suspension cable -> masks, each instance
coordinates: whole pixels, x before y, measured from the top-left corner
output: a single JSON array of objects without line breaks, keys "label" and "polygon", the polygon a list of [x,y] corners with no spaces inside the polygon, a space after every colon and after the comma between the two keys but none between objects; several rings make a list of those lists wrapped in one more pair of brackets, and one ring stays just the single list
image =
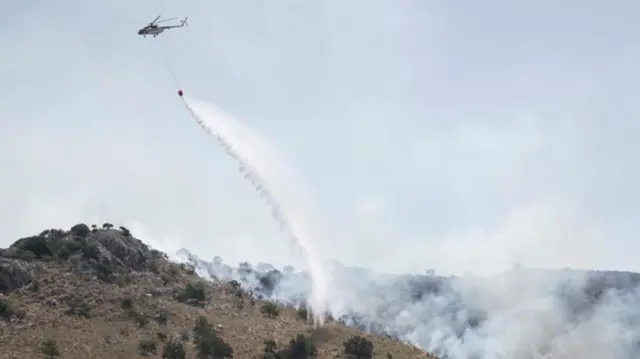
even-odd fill
[{"label": "suspension cable", "polygon": [[175,84],[178,88],[181,88],[178,82],[177,78],[173,69],[163,48],[159,42],[157,42],[159,48],[168,70],[172,77]]}]

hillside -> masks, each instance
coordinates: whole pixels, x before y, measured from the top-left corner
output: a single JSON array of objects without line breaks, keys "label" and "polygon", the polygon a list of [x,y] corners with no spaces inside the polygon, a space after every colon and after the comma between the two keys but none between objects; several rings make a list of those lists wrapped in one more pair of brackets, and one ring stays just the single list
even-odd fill
[{"label": "hillside", "polygon": [[[586,358],[614,357],[619,358],[636,358],[640,348],[640,314],[637,309],[640,305],[640,273],[566,269],[532,269],[516,268],[501,274],[487,277],[463,276],[439,276],[430,270],[425,275],[413,274],[398,275],[379,273],[364,268],[348,267],[335,262],[330,266],[332,281],[329,309],[337,321],[362,330],[407,342],[416,343],[441,357],[460,358]],[[310,280],[306,274],[289,266],[279,270],[265,263],[241,263],[237,265],[227,264],[218,256],[209,262],[201,259],[182,248],[177,254],[181,259],[197,268],[199,274],[224,281],[235,280],[254,294],[285,305],[296,305],[304,302],[310,291]]]},{"label": "hillside", "polygon": [[69,230],[53,229],[44,231],[38,235],[19,239],[9,247],[0,251],[0,328],[1,358],[23,358],[56,357],[70,359],[151,357],[171,359],[188,358],[242,358],[301,359],[314,356],[321,358],[335,358],[351,356],[358,358],[423,358],[427,355],[418,349],[383,336],[372,335],[331,320],[325,326],[315,329],[307,322],[305,310],[265,301],[244,289],[236,281],[204,280],[196,275],[192,266],[170,262],[165,254],[151,248],[135,237],[125,228],[106,223],[101,227],[78,224]]}]

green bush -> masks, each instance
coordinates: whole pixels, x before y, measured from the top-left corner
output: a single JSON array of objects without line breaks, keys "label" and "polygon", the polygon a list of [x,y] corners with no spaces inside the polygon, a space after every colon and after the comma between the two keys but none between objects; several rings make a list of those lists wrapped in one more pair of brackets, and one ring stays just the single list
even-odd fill
[{"label": "green bush", "polygon": [[185,302],[190,299],[194,299],[200,302],[204,302],[206,298],[205,284],[202,282],[198,282],[194,283],[188,283],[182,291],[178,295],[177,299],[181,302]]},{"label": "green bush", "polygon": [[85,245],[82,249],[83,255],[83,256],[88,259],[99,259],[100,255],[100,250],[97,244],[93,243]]},{"label": "green bush", "polygon": [[12,316],[16,315],[16,311],[12,304],[8,301],[4,299],[0,299],[0,316],[8,321]]},{"label": "green bush", "polygon": [[277,354],[276,357],[283,359],[305,359],[315,357],[317,354],[317,349],[310,339],[299,333],[294,339],[291,339],[288,346]]},{"label": "green bush", "polygon": [[121,231],[123,235],[123,236],[127,237],[131,237],[131,233],[130,230],[123,226],[120,226],[119,228]]},{"label": "green bush", "polygon": [[32,252],[28,250],[21,250],[19,249],[15,251],[15,255],[12,257],[29,262],[37,259],[37,256]]},{"label": "green bush", "polygon": [[271,339],[272,340],[266,340],[264,343],[265,346],[264,351],[266,353],[274,353],[277,346],[276,342],[275,341]]},{"label": "green bush", "polygon": [[57,343],[53,340],[45,340],[41,345],[41,351],[43,355],[47,358],[52,359],[56,357],[61,355]]},{"label": "green bush", "polygon": [[29,237],[24,237],[13,243],[10,247],[15,249],[19,251],[27,251],[31,252],[38,258],[42,258],[48,256],[53,256],[53,253],[49,247],[47,243],[47,238],[43,236],[31,236]]},{"label": "green bush", "polygon": [[302,306],[301,307],[297,309],[297,315],[300,319],[307,320],[308,318],[308,311],[306,307]]},{"label": "green bush", "polygon": [[81,250],[82,246],[78,241],[70,240],[62,240],[59,245],[56,252],[57,257],[61,259],[67,259],[73,254]]},{"label": "green bush", "polygon": [[184,347],[182,343],[171,340],[172,341],[166,342],[163,348],[162,359],[186,359],[186,355]]},{"label": "green bush", "polygon": [[233,357],[233,348],[221,338],[217,334],[213,329],[213,327],[204,316],[200,316],[197,320],[194,329],[194,342],[198,358],[202,359],[211,358],[221,359]]},{"label": "green bush", "polygon": [[153,340],[141,340],[138,345],[138,353],[142,356],[149,356],[156,353],[157,351],[157,343]]},{"label": "green bush", "polygon": [[162,311],[158,312],[154,318],[156,322],[160,325],[166,326],[168,322],[168,312],[165,310],[160,310]]},{"label": "green bush", "polygon": [[344,353],[348,356],[352,356],[358,359],[371,359],[373,355],[373,346],[372,342],[365,338],[359,336],[355,336],[344,342]]},{"label": "green bush", "polygon": [[274,318],[278,316],[280,311],[277,305],[271,302],[267,302],[261,306],[261,312],[270,318]]},{"label": "green bush", "polygon": [[129,310],[133,308],[133,299],[130,297],[126,297],[121,300],[121,309],[125,310]]}]

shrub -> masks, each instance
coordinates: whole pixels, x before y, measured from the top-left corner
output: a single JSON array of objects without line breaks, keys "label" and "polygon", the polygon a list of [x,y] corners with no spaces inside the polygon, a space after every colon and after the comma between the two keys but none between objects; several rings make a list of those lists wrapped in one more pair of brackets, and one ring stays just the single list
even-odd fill
[{"label": "shrub", "polygon": [[61,355],[57,343],[53,340],[45,340],[41,345],[41,351],[46,358],[52,359],[56,357]]},{"label": "shrub", "polygon": [[266,340],[264,343],[265,346],[264,351],[266,353],[274,353],[277,345],[275,341],[271,339],[270,340]]},{"label": "shrub", "polygon": [[295,338],[290,340],[289,345],[277,355],[279,358],[286,359],[305,359],[317,356],[317,349],[315,345],[308,338],[301,334],[298,334]]},{"label": "shrub", "polygon": [[96,274],[97,279],[107,283],[112,283],[116,280],[116,276],[112,268],[111,267],[100,262],[96,262],[93,266],[94,269]]},{"label": "shrub", "polygon": [[180,339],[185,342],[189,341],[191,336],[191,331],[187,329],[186,329],[182,331],[181,331],[180,335]]},{"label": "shrub", "polygon": [[164,332],[160,332],[160,331],[155,335],[157,335],[158,339],[163,342],[165,342],[167,338],[167,334]]},{"label": "shrub", "polygon": [[87,300],[83,297],[75,294],[68,298],[68,304],[69,308],[64,312],[67,315],[74,315],[81,316],[85,318],[91,318],[91,308]]},{"label": "shrub", "polygon": [[62,240],[59,245],[56,252],[57,257],[64,260],[68,259],[72,254],[77,252],[83,247],[77,241],[69,240]]},{"label": "shrub", "polygon": [[83,256],[88,259],[95,259],[97,260],[100,256],[100,250],[97,244],[93,243],[85,245],[82,249],[83,255]]},{"label": "shrub", "polygon": [[186,355],[183,344],[172,340],[173,341],[166,342],[163,348],[162,359],[186,359]]},{"label": "shrub", "polygon": [[168,314],[166,310],[161,310],[154,318],[156,322],[160,325],[166,326],[168,322]]},{"label": "shrub", "polygon": [[143,328],[146,327],[149,322],[149,318],[148,317],[145,313],[136,311],[132,308],[123,308],[128,316],[133,319],[139,328]]},{"label": "shrub", "polygon": [[241,284],[236,280],[231,280],[230,282],[229,280],[229,285],[235,290],[239,290],[241,288]]},{"label": "shrub", "polygon": [[8,320],[17,313],[16,312],[16,311],[12,304],[8,301],[4,299],[0,299],[0,316],[5,319]]},{"label": "shrub", "polygon": [[138,351],[141,356],[149,356],[156,353],[157,351],[157,345],[155,341],[151,340],[141,340],[138,345]]},{"label": "shrub", "polygon": [[300,319],[307,320],[308,318],[308,311],[306,307],[302,306],[301,307],[297,309],[297,315]]},{"label": "shrub", "polygon": [[121,304],[121,308],[124,310],[129,310],[133,308],[133,299],[130,297],[126,297],[122,299]]},{"label": "shrub", "polygon": [[196,349],[198,358],[204,359],[209,358],[233,358],[233,350],[231,346],[218,336],[212,331],[207,331],[201,336],[196,344]]},{"label": "shrub", "polygon": [[198,358],[204,359],[209,358],[233,358],[233,348],[215,333],[212,326],[205,317],[201,316],[197,320],[194,329],[194,342],[196,349]]},{"label": "shrub", "polygon": [[195,323],[193,330],[194,339],[194,343],[196,343],[201,335],[209,331],[213,331],[213,326],[209,322],[204,316],[199,316]]},{"label": "shrub", "polygon": [[206,297],[205,290],[205,286],[203,282],[198,282],[194,283],[188,283],[182,291],[183,292],[179,293],[177,299],[181,302],[185,302],[190,299],[193,299],[201,302],[205,301]]},{"label": "shrub", "polygon": [[37,255],[32,252],[28,250],[21,250],[19,249],[15,251],[15,258],[29,262],[34,260],[37,259]]},{"label": "shrub", "polygon": [[273,318],[278,316],[280,311],[277,305],[273,303],[269,302],[266,302],[261,308],[261,313],[266,314],[269,318]]},{"label": "shrub", "polygon": [[371,359],[373,355],[373,346],[372,342],[365,338],[359,336],[355,336],[344,342],[344,351],[347,356],[352,356],[358,359]]},{"label": "shrub", "polygon": [[167,273],[171,278],[175,278],[178,277],[179,271],[178,267],[174,264],[172,264],[168,267],[167,272]]},{"label": "shrub", "polygon": [[31,252],[38,258],[42,258],[48,256],[52,256],[53,253],[47,244],[47,239],[43,236],[31,236],[29,237],[25,237],[20,239],[11,245],[11,248],[14,248],[18,251],[26,251]]},{"label": "shrub", "polygon": [[263,289],[267,293],[272,293],[275,288],[277,284],[282,278],[282,273],[277,270],[270,270],[269,272],[259,278],[259,282]]}]

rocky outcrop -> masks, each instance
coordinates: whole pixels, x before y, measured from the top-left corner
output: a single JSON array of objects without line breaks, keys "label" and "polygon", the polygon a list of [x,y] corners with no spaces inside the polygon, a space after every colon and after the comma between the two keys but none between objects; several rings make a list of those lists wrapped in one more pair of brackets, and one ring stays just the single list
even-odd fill
[{"label": "rocky outcrop", "polygon": [[148,270],[150,264],[154,259],[163,256],[160,252],[151,249],[141,241],[131,236],[127,237],[120,230],[110,229],[90,234],[86,239],[85,250],[83,255],[90,260],[92,259],[98,262],[116,269],[122,269],[138,271]]},{"label": "rocky outcrop", "polygon": [[119,273],[129,273],[133,271],[151,271],[157,259],[166,259],[166,255],[149,247],[140,240],[132,236],[129,230],[124,227],[114,230],[113,225],[105,223],[101,229],[94,225],[90,227],[83,223],[72,226],[68,231],[57,229],[48,229],[35,236],[25,237],[18,240],[8,248],[0,250],[0,291],[11,291],[22,287],[33,281],[33,274],[27,270],[28,264],[37,261],[53,261],[69,263],[78,272],[97,276],[99,280],[110,281],[115,279]]},{"label": "rocky outcrop", "polygon": [[4,293],[24,287],[33,281],[34,275],[27,268],[27,264],[23,261],[15,259],[5,258],[0,258],[0,293]]}]

